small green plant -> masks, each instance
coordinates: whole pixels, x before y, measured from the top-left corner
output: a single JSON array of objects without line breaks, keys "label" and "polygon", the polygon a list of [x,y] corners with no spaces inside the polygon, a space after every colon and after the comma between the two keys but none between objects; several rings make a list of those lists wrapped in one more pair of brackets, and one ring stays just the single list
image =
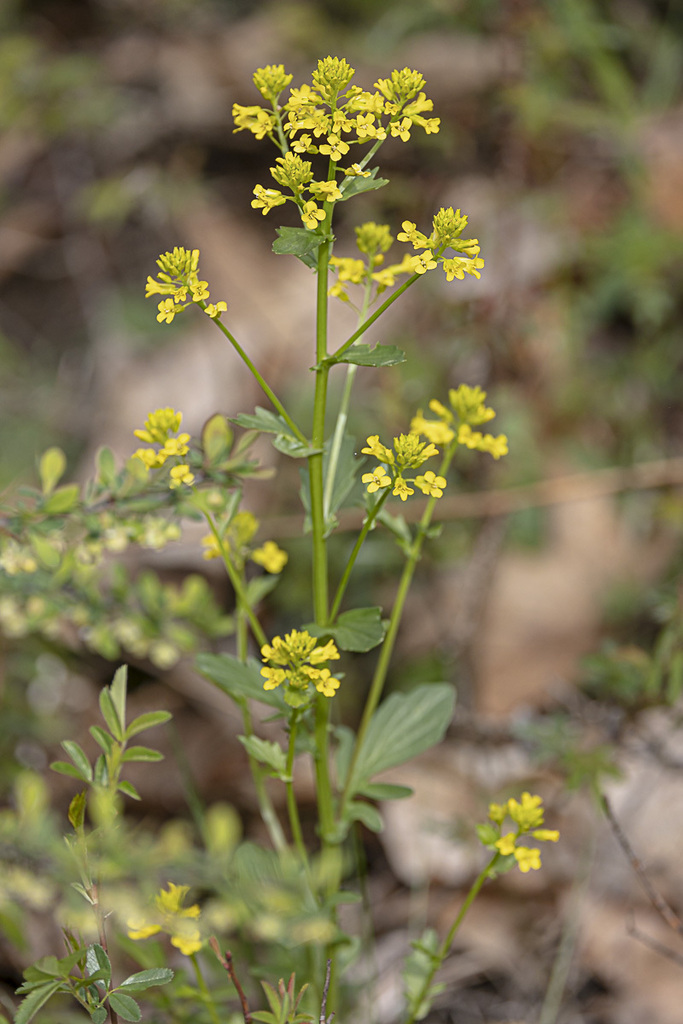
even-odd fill
[{"label": "small green plant", "polygon": [[[242,737],[270,844],[241,843],[227,808],[210,808],[199,822],[198,838],[171,857],[151,845],[148,878],[135,878],[136,865],[117,863],[113,850],[127,835],[121,800],[138,794],[120,772],[129,761],[157,761],[156,751],[128,743],[138,732],[164,721],[165,712],[151,712],[126,724],[126,674],[121,668],[99,702],[106,726],[90,730],[101,752],[93,764],[75,741],[62,744],[69,758],[52,766],[87,785],[70,803],[68,844],[80,877],[74,888],[95,914],[96,938],[82,943],[67,931],[67,956],[29,967],[16,1021],[27,1024],[58,991],[71,993],[96,1024],[142,1018],[132,994],[150,986],[146,997],[157,1020],[221,1021],[237,992],[244,1014],[268,1024],[294,1024],[339,1011],[344,972],[361,951],[360,939],[342,931],[338,905],[354,900],[351,834],[360,826],[382,830],[381,802],[408,796],[410,789],[382,780],[382,774],[440,742],[452,717],[456,695],[450,682],[431,682],[385,696],[398,631],[424,544],[436,531],[437,506],[462,447],[499,458],[507,454],[507,439],[482,430],[495,415],[480,387],[462,383],[407,417],[404,432],[388,439],[372,421],[360,446],[346,428],[358,368],[389,367],[407,358],[396,346],[362,342],[365,333],[406,290],[437,270],[450,281],[479,276],[484,264],[477,239],[463,237],[468,217],[451,208],[438,210],[427,233],[406,219],[396,239],[406,247],[392,263],[386,258],[395,241],[387,225],[366,222],[357,227],[355,255],[335,256],[334,215],[338,205],[387,184],[371,161],[387,137],[409,142],[413,131],[438,132],[422,74],[406,68],[376,82],[372,92],[352,84],[354,72],[343,59],[321,59],[310,83],[289,90],[292,77],[279,65],[259,69],[253,78],[266,106],[234,106],[236,129],[269,141],[279,152],[270,171],[275,186],[256,185],[252,206],[264,215],[289,204],[301,224],[277,228],[274,252],[298,257],[313,273],[317,317],[312,357],[310,423],[299,422],[230,330],[227,300],[212,301],[208,282],[200,278],[199,251],[178,247],[161,255],[145,291],[158,299],[158,321],[169,323],[192,307],[212,321],[259,383],[269,406],[228,419],[215,413],[196,439],[182,429],[182,414],[173,408],[158,408],[134,434],[143,444],[120,470],[107,448],[99,452],[96,479],[84,489],[60,483],[66,464],[58,448],[47,451],[40,462],[41,492],[26,491],[4,515],[0,623],[11,636],[30,632],[86,644],[114,659],[126,651],[164,668],[212,637],[234,634],[234,653],[198,653],[195,665],[242,711]],[[310,605],[283,635],[269,636],[260,617],[262,601],[287,566],[287,554],[273,540],[257,541],[258,521],[241,503],[244,481],[264,475],[248,451],[258,434],[268,434],[280,455],[301,462],[301,493],[311,551]],[[415,946],[406,966],[406,1024],[425,1016],[437,990],[434,980],[465,914],[485,881],[517,865],[523,873],[540,867],[540,851],[518,840],[555,841],[558,833],[544,829],[540,797],[527,794],[492,807],[478,835],[490,855],[444,940],[429,931]],[[185,517],[205,522],[204,555],[221,560],[234,591],[236,611],[228,620],[208,598],[204,581],[193,576],[178,591],[149,573],[130,579],[109,557],[135,542],[158,547],[175,538]],[[347,606],[349,584],[362,550],[380,526],[393,535],[404,559],[391,608]],[[337,719],[335,702],[349,654],[376,650],[375,666],[356,732]],[[332,571],[328,545],[341,508],[360,500],[365,516],[341,572]],[[290,976],[289,984],[262,984],[270,1010],[250,1014],[243,991],[220,944],[227,935],[251,978]],[[305,831],[294,783],[303,756],[313,762],[316,809],[314,838]],[[355,308],[358,327],[332,351],[327,339],[330,297]],[[108,932],[142,969],[114,985]],[[256,702],[281,724],[283,740],[259,737],[252,714]],[[284,786],[286,822],[278,814],[266,782],[273,777]],[[416,495],[424,502],[415,526],[400,515],[402,504]],[[342,370],[345,377],[337,409],[330,409],[329,378]],[[202,903],[186,903],[190,884],[197,884]],[[177,958],[189,960],[196,984],[191,984]],[[307,984],[295,995],[294,970]]]}]

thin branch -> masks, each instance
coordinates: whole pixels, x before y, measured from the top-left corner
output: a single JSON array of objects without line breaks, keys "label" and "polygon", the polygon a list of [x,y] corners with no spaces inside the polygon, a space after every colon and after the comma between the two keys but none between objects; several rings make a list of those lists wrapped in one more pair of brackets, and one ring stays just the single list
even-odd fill
[{"label": "thin branch", "polygon": [[627,931],[629,935],[659,955],[672,961],[680,967],[683,967],[683,956],[639,930],[633,921],[627,925]]},{"label": "thin branch", "polygon": [[319,1024],[331,1024],[334,1017],[334,1010],[327,1018],[327,1001],[331,977],[331,960],[328,958],[326,966],[326,974],[322,997],[321,1007],[319,1020]]},{"label": "thin branch", "polygon": [[238,979],[234,970],[231,952],[226,950],[225,956],[222,954],[216,937],[212,936],[210,939],[210,943],[219,961],[227,972],[238,994],[240,1000],[244,1022],[244,1024],[252,1024],[252,1019],[246,996]]},{"label": "thin branch", "polygon": [[607,799],[604,795],[600,794],[600,803],[614,835],[630,863],[643,889],[654,907],[668,926],[679,935],[683,935],[683,923],[673,910],[653,885],[642,863],[636,855],[620,825],[614,815]]}]

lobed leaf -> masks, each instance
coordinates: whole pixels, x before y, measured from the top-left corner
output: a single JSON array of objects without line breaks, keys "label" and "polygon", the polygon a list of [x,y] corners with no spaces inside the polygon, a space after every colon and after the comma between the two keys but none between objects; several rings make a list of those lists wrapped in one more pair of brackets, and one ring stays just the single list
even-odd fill
[{"label": "lobed leaf", "polygon": [[263,687],[264,678],[260,673],[261,664],[251,657],[244,663],[235,657],[226,653],[219,654],[199,653],[195,662],[199,672],[238,703],[246,698],[253,699],[282,711],[285,709],[283,697],[279,690],[266,691]]},{"label": "lobed leaf", "polygon": [[349,785],[349,791],[352,795],[358,793],[375,774],[409,760],[440,742],[452,718],[456,696],[452,685],[444,684],[424,684],[406,693],[396,693],[389,696],[374,713],[359,752]]}]

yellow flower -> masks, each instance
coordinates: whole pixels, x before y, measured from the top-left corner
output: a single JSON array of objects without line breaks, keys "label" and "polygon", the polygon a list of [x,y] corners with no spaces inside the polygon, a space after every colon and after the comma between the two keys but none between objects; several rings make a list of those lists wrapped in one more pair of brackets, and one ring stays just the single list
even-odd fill
[{"label": "yellow flower", "polygon": [[319,676],[315,683],[316,690],[327,697],[332,697],[340,685],[340,680],[336,677],[332,676],[328,668],[324,668],[320,670]]},{"label": "yellow flower", "polygon": [[158,309],[159,311],[156,318],[160,322],[164,322],[171,323],[178,312],[182,311],[186,307],[183,305],[175,305],[173,298],[167,298],[158,303]]},{"label": "yellow flower", "polygon": [[415,478],[415,483],[423,493],[437,498],[443,496],[443,488],[446,486],[447,480],[441,476],[436,476],[434,472],[430,470],[423,475]]},{"label": "yellow flower", "polygon": [[514,833],[508,833],[496,841],[495,846],[503,856],[507,856],[513,853],[515,849],[515,840],[516,838]]},{"label": "yellow flower", "polygon": [[340,656],[339,652],[333,640],[329,640],[324,646],[314,648],[309,657],[311,664],[319,664],[331,660],[338,660]]},{"label": "yellow flower", "polygon": [[391,478],[387,474],[383,466],[377,466],[374,471],[362,475],[361,481],[369,486],[367,486],[368,493],[372,494],[379,489],[390,486],[391,482]]},{"label": "yellow flower", "polygon": [[542,798],[537,795],[532,796],[529,792],[523,792],[520,803],[512,797],[508,802],[508,815],[518,826],[521,832],[526,832],[539,826],[543,823]]},{"label": "yellow flower", "polygon": [[433,258],[433,253],[429,249],[424,252],[418,254],[410,258],[410,264],[413,272],[421,275],[436,267],[437,263]]},{"label": "yellow flower", "polygon": [[379,435],[372,435],[367,438],[367,446],[360,450],[365,454],[369,454],[373,455],[380,461],[389,464],[394,464],[394,456],[392,451],[379,442]]},{"label": "yellow flower", "polygon": [[318,222],[324,221],[326,216],[324,210],[320,209],[315,202],[311,200],[303,204],[301,211],[301,218],[307,229],[314,230],[318,227]]},{"label": "yellow flower", "polygon": [[540,841],[546,841],[555,842],[559,841],[560,834],[558,830],[539,829],[532,831],[531,836],[533,838]]},{"label": "yellow flower", "polygon": [[402,501],[406,501],[408,496],[414,494],[414,489],[410,487],[408,483],[399,475],[396,478],[394,482],[393,494],[400,497]]},{"label": "yellow flower", "polygon": [[254,550],[251,555],[252,561],[264,567],[266,571],[273,574],[277,574],[281,572],[288,560],[288,556],[286,552],[279,548],[275,542],[268,540],[261,547]]},{"label": "yellow flower", "polygon": [[194,481],[195,477],[191,472],[189,466],[185,464],[181,464],[171,468],[169,485],[171,489],[175,489],[183,483],[189,485]]},{"label": "yellow flower", "polygon": [[507,803],[500,805],[502,804],[491,803],[489,806],[489,810],[488,815],[491,821],[496,824],[501,825],[507,815]]},{"label": "yellow flower", "polygon": [[201,540],[201,545],[204,549],[202,557],[207,560],[210,560],[218,557],[222,557],[222,552],[221,548],[213,534],[205,535]]},{"label": "yellow flower", "polygon": [[252,191],[257,198],[251,201],[251,206],[256,209],[261,208],[264,216],[272,209],[286,202],[286,197],[278,190],[270,188],[267,189],[258,184]]},{"label": "yellow flower", "polygon": [[355,176],[370,177],[371,173],[370,171],[367,171],[361,168],[360,164],[354,162],[350,167],[342,169],[344,174],[350,177]]},{"label": "yellow flower", "polygon": [[210,318],[215,319],[220,318],[221,313],[227,311],[227,302],[221,301],[215,304],[208,304],[204,311]]},{"label": "yellow flower", "polygon": [[514,848],[514,855],[521,873],[526,873],[530,870],[538,870],[541,866],[541,859],[540,852],[537,848],[519,847]]},{"label": "yellow flower", "polygon": [[324,201],[335,201],[343,198],[342,194],[335,180],[329,180],[327,181],[314,181],[309,184],[309,190],[316,199],[321,199]]},{"label": "yellow flower", "polygon": [[162,889],[154,899],[156,920],[150,921],[143,919],[130,919],[127,923],[129,937],[134,940],[141,940],[163,931],[170,936],[172,945],[179,949],[183,954],[190,956],[202,947],[200,932],[195,922],[200,915],[200,908],[196,903],[188,907],[182,905],[190,886],[169,884],[167,890]]}]

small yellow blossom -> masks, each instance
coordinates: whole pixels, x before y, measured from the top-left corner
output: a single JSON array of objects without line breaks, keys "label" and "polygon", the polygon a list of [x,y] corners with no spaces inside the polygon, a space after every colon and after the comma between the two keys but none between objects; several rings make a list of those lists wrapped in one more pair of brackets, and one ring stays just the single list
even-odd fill
[{"label": "small yellow blossom", "polygon": [[202,554],[202,557],[206,560],[210,560],[215,558],[222,557],[222,551],[218,542],[213,534],[209,534],[204,536],[201,540],[201,546],[205,549]]},{"label": "small yellow blossom", "polygon": [[436,267],[438,263],[434,259],[431,250],[427,250],[410,258],[410,264],[413,272],[421,275]]},{"label": "small yellow blossom", "polygon": [[251,203],[252,208],[258,209],[262,207],[262,213],[264,216],[274,208],[278,206],[283,205],[286,201],[286,197],[278,190],[270,188],[267,189],[258,184],[253,190],[253,194],[257,197]]},{"label": "small yellow blossom", "polygon": [[443,488],[448,484],[444,477],[435,475],[433,471],[429,470],[425,474],[415,478],[415,483],[424,494],[438,498],[443,495]]},{"label": "small yellow blossom", "polygon": [[215,304],[212,303],[207,305],[204,311],[211,319],[216,319],[220,318],[221,313],[227,311],[227,303],[224,301],[220,301]]},{"label": "small yellow blossom", "polygon": [[414,494],[414,489],[410,487],[408,483],[399,474],[394,481],[394,487],[392,493],[396,496],[400,497],[402,501],[406,501],[408,496]]},{"label": "small yellow blossom", "polygon": [[351,177],[355,176],[370,177],[371,172],[361,168],[360,164],[354,163],[349,167],[341,169],[345,175]]},{"label": "small yellow blossom", "polygon": [[282,571],[288,560],[288,556],[286,552],[278,547],[276,543],[269,540],[264,543],[261,547],[254,550],[251,555],[252,561],[266,569],[266,571],[272,574],[277,574]]},{"label": "small yellow blossom", "polygon": [[319,208],[315,202],[311,200],[303,204],[301,211],[301,218],[306,228],[310,230],[315,230],[320,222],[325,220],[326,216],[325,211]]},{"label": "small yellow blossom", "polygon": [[156,318],[160,323],[163,322],[171,323],[173,320],[175,315],[183,309],[186,308],[185,305],[176,305],[173,298],[167,298],[158,303],[158,309],[159,311]]},{"label": "small yellow blossom", "polygon": [[308,186],[311,193],[316,199],[326,201],[335,201],[343,198],[342,194],[335,179],[326,181],[312,181]]},{"label": "small yellow blossom", "polygon": [[199,930],[195,922],[200,915],[200,908],[196,903],[188,907],[182,906],[185,896],[189,890],[189,886],[178,886],[170,882],[167,890],[162,889],[155,898],[155,908],[152,921],[145,918],[134,918],[128,920],[128,936],[134,940],[142,940],[163,931],[170,936],[172,945],[179,949],[184,955],[190,956],[201,948],[202,942]]},{"label": "small yellow blossom", "polygon": [[526,832],[539,826],[543,823],[542,797],[536,795],[532,796],[529,792],[523,792],[520,803],[512,797],[508,802],[508,815],[518,826],[521,832]]},{"label": "small yellow blossom", "polygon": [[170,473],[170,480],[169,485],[171,489],[175,489],[182,484],[191,485],[195,479],[194,475],[187,464],[180,464],[171,468]]},{"label": "small yellow blossom", "polygon": [[372,455],[383,463],[394,464],[394,455],[392,451],[379,442],[379,434],[367,437],[366,447],[361,449],[362,453]]},{"label": "small yellow blossom", "polygon": [[531,832],[532,839],[533,838],[540,841],[546,841],[555,842],[559,841],[560,834],[558,830],[538,829]]},{"label": "small yellow blossom", "polygon": [[319,676],[315,683],[316,690],[327,697],[332,697],[340,685],[340,680],[336,677],[331,675],[329,669],[323,668],[320,672]]},{"label": "small yellow blossom", "polygon": [[390,486],[391,482],[391,478],[387,474],[383,466],[378,466],[373,471],[362,475],[361,479],[363,483],[368,485],[367,487],[368,493],[372,494],[379,489]]},{"label": "small yellow blossom", "polygon": [[503,856],[507,856],[513,853],[515,849],[515,841],[516,837],[514,833],[508,833],[496,841],[495,846]]},{"label": "small yellow blossom", "polygon": [[531,848],[523,847],[515,847],[514,854],[516,860],[519,868],[522,873],[526,873],[530,870],[538,870],[541,866],[541,858],[540,851],[535,848]]}]

